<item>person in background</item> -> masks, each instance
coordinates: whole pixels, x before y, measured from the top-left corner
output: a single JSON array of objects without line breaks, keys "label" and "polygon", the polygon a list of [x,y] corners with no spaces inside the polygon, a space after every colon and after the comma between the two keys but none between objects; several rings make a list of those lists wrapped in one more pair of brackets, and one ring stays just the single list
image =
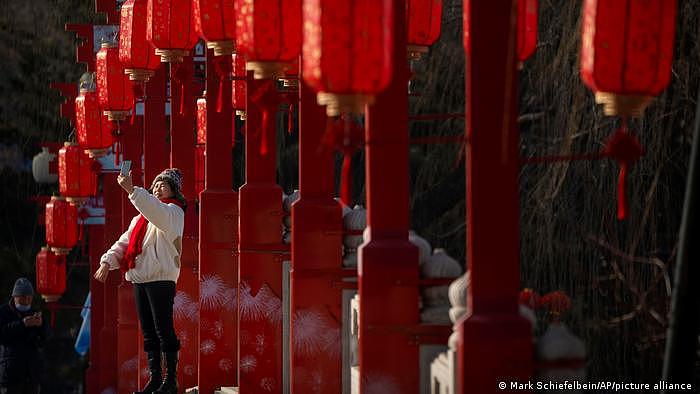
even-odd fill
[{"label": "person in background", "polygon": [[[127,280],[133,283],[136,307],[144,340],[143,346],[147,356],[150,375],[150,380],[140,393],[178,393],[178,386],[176,376],[180,343],[175,332],[173,322],[173,306],[177,280],[180,272],[181,245],[184,226],[184,212],[186,201],[181,191],[182,177],[178,169],[172,168],[165,170],[155,178],[149,190],[133,185],[131,176],[118,175],[117,182],[128,194],[129,199],[140,214],[133,218],[128,228],[106,253],[101,257],[100,267],[94,275],[97,280],[104,282],[110,270],[122,269]],[[167,371],[163,379],[161,363],[161,351],[165,356]]]},{"label": "person in background", "polygon": [[41,312],[33,309],[32,304],[34,292],[33,286],[27,278],[21,277],[15,283],[10,301],[0,307],[0,394],[34,394],[40,391],[39,379],[42,372],[43,363],[39,349],[39,345],[44,341],[48,333],[48,327],[42,316]]}]

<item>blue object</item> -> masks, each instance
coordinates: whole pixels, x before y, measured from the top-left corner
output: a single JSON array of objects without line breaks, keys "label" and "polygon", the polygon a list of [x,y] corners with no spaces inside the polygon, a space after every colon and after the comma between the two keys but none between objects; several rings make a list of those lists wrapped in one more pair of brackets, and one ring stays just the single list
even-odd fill
[{"label": "blue object", "polygon": [[90,341],[90,315],[91,297],[89,292],[88,294],[83,307],[81,311],[81,316],[83,320],[81,327],[77,336],[76,341],[74,347],[77,353],[84,357],[89,349]]}]

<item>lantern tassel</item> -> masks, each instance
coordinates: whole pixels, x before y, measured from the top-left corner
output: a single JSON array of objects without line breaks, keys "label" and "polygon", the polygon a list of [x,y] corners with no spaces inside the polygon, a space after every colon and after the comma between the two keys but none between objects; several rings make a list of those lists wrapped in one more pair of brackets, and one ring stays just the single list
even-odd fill
[{"label": "lantern tassel", "polygon": [[262,110],[262,134],[260,140],[260,153],[263,157],[272,149],[268,146],[274,139],[275,123],[270,119],[276,112],[276,108],[279,104],[277,93],[272,80],[269,80],[262,83],[252,97],[253,102]]},{"label": "lantern tassel", "polygon": [[341,199],[346,206],[351,206],[351,182],[350,175],[351,177],[352,159],[352,153],[347,150],[344,154],[341,176]]},{"label": "lantern tassel", "polygon": [[620,167],[620,171],[618,181],[618,199],[617,210],[618,208],[617,216],[618,220],[622,221],[627,219],[628,213],[628,202],[626,192],[626,183],[628,171],[628,163],[622,163]]},{"label": "lantern tassel", "polygon": [[223,61],[230,60],[227,56],[218,56],[220,57],[215,57],[214,64],[217,74],[219,78],[218,91],[216,108],[216,112],[221,114],[223,107],[223,94],[224,86],[226,75],[224,68]]},{"label": "lantern tassel", "polygon": [[294,123],[294,104],[290,102],[288,109],[288,134],[291,135],[293,134],[294,126],[293,121]]},{"label": "lantern tassel", "polygon": [[262,126],[262,133],[260,141],[260,153],[262,156],[266,156],[268,152],[268,140],[269,126],[268,128],[269,120],[269,111],[266,107],[263,111]]}]

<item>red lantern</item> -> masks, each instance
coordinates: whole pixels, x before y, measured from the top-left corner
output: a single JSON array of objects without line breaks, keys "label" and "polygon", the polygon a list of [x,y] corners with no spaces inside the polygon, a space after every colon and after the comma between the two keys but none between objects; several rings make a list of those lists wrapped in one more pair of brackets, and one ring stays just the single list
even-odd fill
[{"label": "red lantern", "polygon": [[66,270],[65,257],[57,255],[47,247],[42,247],[36,258],[36,275],[37,291],[46,302],[57,302],[65,291],[66,285]]},{"label": "red lantern", "polygon": [[160,57],[155,54],[155,48],[146,40],[147,12],[147,4],[148,0],[127,0],[121,7],[120,29],[119,42],[119,59],[124,67],[125,71],[133,81],[145,82],[153,75],[160,65]]},{"label": "red lantern", "polygon": [[205,98],[200,98],[196,100],[197,112],[196,123],[197,129],[196,140],[196,144],[200,145],[204,145],[206,141],[206,114],[207,104]]},{"label": "red lantern", "polygon": [[608,2],[593,0],[586,0],[583,5],[581,60],[581,75],[585,84],[595,92],[596,102],[604,105],[604,114],[639,117],[654,96],[658,95],[669,83],[673,53],[676,9],[676,0],[660,0],[638,1],[627,0]]},{"label": "red lantern", "polygon": [[407,39],[409,58],[418,59],[422,54],[427,52],[429,47],[439,38],[441,30],[442,0],[407,0]]},{"label": "red lantern", "polygon": [[133,105],[134,100],[132,87],[122,65],[119,60],[119,50],[115,44],[111,43],[103,43],[101,48],[96,57],[96,66],[97,88],[100,107],[104,110],[104,114],[108,116],[109,120],[123,120],[127,118]]},{"label": "red lantern", "polygon": [[[538,0],[518,0],[517,41],[517,58],[521,63],[532,55],[536,49],[537,41],[538,8]],[[463,43],[467,54],[470,54],[469,42],[469,36],[470,0],[465,0],[463,4],[463,24],[464,28]]]},{"label": "red lantern", "polygon": [[190,50],[194,47],[199,38],[195,30],[191,0],[148,0],[147,19],[147,39],[156,49],[155,53],[161,57],[161,62],[178,63],[183,62],[183,57],[188,55]]},{"label": "red lantern", "polygon": [[96,175],[92,169],[93,161],[77,144],[66,142],[59,152],[59,188],[61,195],[65,197],[70,202],[76,204],[81,204],[96,193],[97,180]]},{"label": "red lantern", "polygon": [[207,42],[207,47],[213,49],[216,56],[229,55],[233,53],[236,28],[233,16],[235,14],[234,7],[234,0],[193,0],[195,29],[199,36]]},{"label": "red lantern", "polygon": [[66,255],[77,244],[78,238],[78,220],[77,207],[69,203],[65,198],[61,197],[53,196],[50,201],[46,204],[45,211],[46,237],[47,243],[51,250],[58,255]]},{"label": "red lantern", "polygon": [[93,90],[80,89],[80,94],[75,100],[76,121],[77,137],[78,143],[88,154],[91,158],[104,156],[108,151],[113,142],[111,123],[101,112],[98,103],[97,93]]},{"label": "red lantern", "polygon": [[301,50],[302,37],[301,0],[272,1],[268,0],[236,0],[236,10],[238,14],[236,20],[236,35],[237,49],[247,57],[247,69],[255,71],[255,79],[274,78],[281,77],[286,69],[290,67],[289,63],[297,58]]},{"label": "red lantern", "polygon": [[245,120],[246,102],[246,64],[245,57],[239,53],[234,53],[232,56],[232,73],[233,77],[232,88],[232,105],[236,115]]},{"label": "red lantern", "polygon": [[318,92],[318,103],[327,106],[328,116],[337,116],[341,112],[364,113],[365,105],[373,103],[375,95],[387,87],[392,77],[393,16],[391,14],[391,0],[360,1],[308,0],[304,2],[303,13],[304,38],[303,55],[303,75],[305,82]]}]

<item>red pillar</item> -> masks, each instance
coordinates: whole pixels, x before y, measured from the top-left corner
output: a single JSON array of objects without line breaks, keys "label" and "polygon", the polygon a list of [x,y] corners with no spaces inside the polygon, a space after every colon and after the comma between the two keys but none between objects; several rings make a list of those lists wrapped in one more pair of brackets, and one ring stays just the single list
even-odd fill
[{"label": "red pillar", "polygon": [[[118,287],[117,362],[118,374],[118,393],[130,394],[138,388],[139,372],[138,351],[140,347],[138,340],[138,321],[136,313],[133,286],[120,274],[122,280]],[[132,126],[128,121],[120,123],[121,132],[123,136],[124,160],[131,160],[132,164],[131,171],[135,184],[139,185],[142,178],[142,169],[141,160],[143,152],[143,119],[138,116]],[[138,212],[128,198],[127,194],[118,186],[118,192],[121,198],[122,207],[121,228],[120,234],[127,229],[132,219]],[[116,183],[115,177],[106,181]]]},{"label": "red pillar", "polygon": [[[178,67],[183,68],[181,86],[185,87],[184,92],[177,88],[171,90],[170,155],[170,166],[179,168],[183,175],[183,193],[187,200],[187,207],[185,211],[185,224],[182,242],[181,265],[174,308],[174,326],[181,344],[180,361],[178,367],[179,385],[183,388],[189,388],[197,385],[198,326],[199,322],[198,309],[198,258],[197,254],[198,240],[197,235],[198,229],[194,187],[194,138],[195,106],[192,82],[193,72],[192,57],[186,57]],[[167,166],[167,154],[161,167],[160,171]],[[179,83],[173,82],[171,77],[171,87]],[[184,109],[179,108],[183,102]]]},{"label": "red pillar", "polygon": [[148,188],[155,176],[168,166],[168,157],[169,147],[167,141],[167,122],[165,110],[166,96],[166,65],[162,65],[149,80],[145,85],[145,93],[143,123],[144,137],[143,141],[144,163],[144,186]]},{"label": "red pillar", "polygon": [[[118,296],[117,290],[122,276],[119,271],[112,271],[103,286],[104,292],[103,298],[104,324],[99,334],[100,357],[99,362],[100,370],[99,393],[109,389],[116,391],[118,370],[117,363],[117,322],[118,310],[117,306]],[[104,243],[102,247],[102,253],[112,246],[124,231],[122,227],[122,217],[121,198],[122,190],[116,182],[116,172],[105,172],[102,176],[102,187],[105,212]]]},{"label": "red pillar", "polygon": [[296,394],[311,393],[339,393],[342,389],[342,343],[341,339],[342,313],[342,217],[340,205],[334,200],[334,153],[332,149],[320,147],[326,123],[325,110],[317,105],[315,93],[299,79],[299,184],[300,198],[292,207],[291,326],[290,336],[291,366],[291,392]]},{"label": "red pillar", "polygon": [[458,322],[458,393],[499,393],[498,383],[502,381],[527,381],[532,372],[532,340],[529,323],[518,314],[518,292],[520,287],[519,264],[519,188],[518,183],[519,161],[519,139],[517,127],[516,12],[517,3],[513,0],[471,1],[469,33],[470,41],[464,43],[471,49],[466,59],[466,73],[467,153],[466,179],[467,229],[467,262],[471,277],[466,316]]},{"label": "red pillar", "polygon": [[103,309],[105,304],[104,289],[105,285],[95,279],[92,275],[99,267],[101,255],[104,253],[104,224],[90,225],[88,228],[90,272],[90,295],[91,299],[90,316],[90,332],[93,333],[90,337],[89,358],[89,366],[86,372],[86,392],[91,393],[100,393],[99,381],[103,348],[100,342],[100,333],[104,326],[104,314]]},{"label": "red pillar", "polygon": [[367,209],[370,240],[359,248],[358,283],[360,301],[359,352],[360,392],[407,393],[419,393],[419,346],[410,336],[405,327],[418,325],[419,321],[418,298],[418,251],[408,240],[409,221],[408,144],[409,140],[407,122],[408,117],[405,13],[405,0],[393,1],[394,32],[393,65],[393,79],[386,91],[377,96],[376,104],[366,109],[366,137]]},{"label": "red pillar", "polygon": [[[207,118],[205,177],[205,189],[200,195],[199,248],[199,340],[198,379],[199,392],[210,393],[220,386],[236,386],[237,344],[238,340],[236,307],[237,273],[237,260],[235,255],[237,235],[238,195],[233,189],[231,138],[233,125],[233,117],[231,103],[231,84],[229,76],[231,69],[231,56],[214,57],[213,50],[207,50],[206,88]],[[217,112],[217,105],[222,110]]]},{"label": "red pillar", "polygon": [[[255,80],[249,72],[247,83],[247,111],[245,141],[245,184],[240,188],[239,249],[240,262],[239,277],[239,327],[240,333],[239,382],[240,392],[244,394],[268,392],[280,392],[282,388],[282,270],[284,260],[290,258],[284,254],[288,247],[282,244],[282,190],[276,183],[276,149],[275,138],[277,109],[279,104],[274,80]],[[260,153],[264,142],[267,148],[266,154]]]}]

